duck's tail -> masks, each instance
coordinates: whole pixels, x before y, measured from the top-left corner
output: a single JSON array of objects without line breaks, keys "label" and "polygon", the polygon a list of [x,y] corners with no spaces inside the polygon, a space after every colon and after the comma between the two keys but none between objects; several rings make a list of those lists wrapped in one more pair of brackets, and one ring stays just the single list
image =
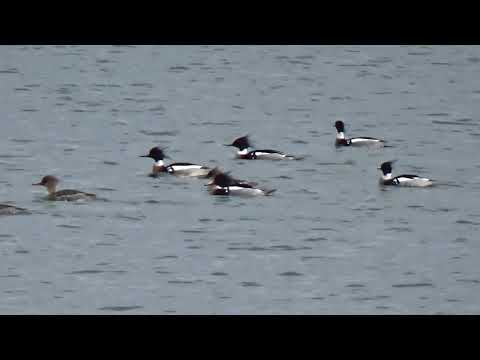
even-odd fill
[{"label": "duck's tail", "polygon": [[287,154],[286,156],[285,154],[285,158],[292,160],[303,160],[304,158],[304,156],[296,156]]},{"label": "duck's tail", "polygon": [[278,190],[276,189],[271,189],[267,190],[264,190],[264,192],[266,196],[269,196]]}]

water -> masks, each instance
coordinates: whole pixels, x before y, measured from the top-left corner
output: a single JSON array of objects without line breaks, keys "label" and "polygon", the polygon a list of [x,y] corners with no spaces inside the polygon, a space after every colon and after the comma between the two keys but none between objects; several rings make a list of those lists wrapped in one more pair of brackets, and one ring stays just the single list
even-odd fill
[{"label": "water", "polygon": [[[480,46],[1,46],[0,51],[0,85],[2,140],[0,144],[0,200],[33,210],[33,215],[0,217],[0,313],[11,314],[192,314],[354,314],[480,313],[479,226],[480,163],[478,158],[480,95]],[[151,159],[138,158],[154,145],[166,146],[173,161],[197,162],[232,170],[233,175],[277,190],[273,197],[249,199],[211,197],[199,179],[150,178]],[[248,132],[257,146],[307,156],[303,161],[278,162],[233,160],[233,149],[220,145]],[[379,189],[377,165],[389,159],[398,159],[393,174],[414,173],[435,179],[440,185],[427,189]],[[82,204],[44,202],[45,189],[30,186],[48,173],[61,177],[60,187],[96,192],[101,200]],[[334,148],[334,120],[344,119],[348,135],[385,137],[393,147],[380,150]]]}]

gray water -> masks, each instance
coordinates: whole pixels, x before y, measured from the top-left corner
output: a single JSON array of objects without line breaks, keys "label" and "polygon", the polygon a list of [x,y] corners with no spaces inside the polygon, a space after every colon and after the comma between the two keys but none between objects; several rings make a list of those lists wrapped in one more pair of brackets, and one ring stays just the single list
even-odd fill
[{"label": "gray water", "polygon": [[[33,215],[0,217],[0,314],[367,314],[447,314],[480,313],[479,227],[480,223],[479,186],[480,46],[0,46],[1,141],[0,146],[0,200],[33,210]],[[166,148],[173,161],[195,162],[232,171],[232,175],[278,190],[273,196],[249,199],[213,197],[207,193],[204,180],[170,177],[148,178],[153,161],[140,157],[156,144]],[[272,148],[307,157],[302,161],[235,161],[232,149],[220,145],[248,132],[257,148]],[[398,159],[393,174],[412,173],[436,179],[438,186],[426,189],[379,188],[377,165],[389,159]],[[69,203],[45,201],[46,189],[30,185],[50,173],[62,179],[60,187],[95,192],[102,199],[92,202]],[[383,149],[335,149],[333,121],[344,119],[348,135],[384,137],[392,147]]]}]

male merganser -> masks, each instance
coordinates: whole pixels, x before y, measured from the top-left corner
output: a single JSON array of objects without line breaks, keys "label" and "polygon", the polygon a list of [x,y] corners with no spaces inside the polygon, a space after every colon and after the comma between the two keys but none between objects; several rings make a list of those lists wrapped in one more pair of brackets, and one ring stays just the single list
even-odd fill
[{"label": "male merganser", "polygon": [[32,184],[33,185],[38,185],[45,186],[47,189],[49,194],[47,198],[48,200],[61,201],[73,201],[83,199],[95,199],[96,195],[92,193],[88,193],[76,190],[72,190],[68,189],[64,190],[56,191],[56,187],[59,182],[58,178],[51,175],[47,175],[42,178],[41,182]]},{"label": "male merganser", "polygon": [[254,160],[258,159],[275,160],[289,159],[292,160],[300,160],[301,158],[290,155],[284,153],[279,151],[266,149],[267,150],[248,150],[251,146],[247,135],[234,140],[232,144],[223,144],[226,146],[232,146],[238,148],[237,154],[237,158],[243,159]]},{"label": "male merganser", "polygon": [[423,178],[416,175],[411,175],[405,174],[394,177],[392,177],[392,163],[395,161],[388,161],[381,164],[381,166],[377,168],[383,172],[379,181],[380,185],[410,186],[411,187],[427,187],[433,185],[433,181],[427,178]]},{"label": "male merganser", "polygon": [[371,137],[362,137],[346,138],[344,132],[344,122],[339,120],[335,122],[335,126],[337,130],[336,140],[335,145],[338,146],[356,146],[375,145],[384,146],[384,140]]},{"label": "male merganser", "polygon": [[164,172],[174,175],[188,177],[207,177],[209,172],[213,169],[204,166],[190,163],[175,163],[165,166],[163,160],[168,157],[164,154],[163,150],[158,147],[153,147],[147,155],[142,155],[139,157],[145,157],[152,158],[155,162],[152,169],[152,176],[157,176]]},{"label": "male merganser", "polygon": [[[211,178],[212,180],[206,184],[206,186],[210,186],[214,185],[215,181],[215,177],[218,175],[227,175],[230,185],[237,185],[251,188],[255,188],[258,184],[259,183],[244,180],[240,180],[232,177],[229,173],[230,172],[225,172],[221,171],[218,167],[215,167],[215,168],[211,170],[207,176],[207,178]],[[221,178],[222,177],[218,178],[217,177],[217,181],[222,181]]]},{"label": "male merganser", "polygon": [[245,182],[239,182],[227,174],[223,173],[218,173],[208,185],[210,186],[210,193],[213,195],[220,195],[227,196],[231,195],[238,196],[246,196],[248,197],[262,195],[269,195],[276,191],[276,189],[269,190],[265,190],[254,187],[253,185]]},{"label": "male merganser", "polygon": [[11,215],[22,214],[26,214],[30,213],[27,209],[21,208],[15,206],[4,204],[0,204],[0,215]]}]

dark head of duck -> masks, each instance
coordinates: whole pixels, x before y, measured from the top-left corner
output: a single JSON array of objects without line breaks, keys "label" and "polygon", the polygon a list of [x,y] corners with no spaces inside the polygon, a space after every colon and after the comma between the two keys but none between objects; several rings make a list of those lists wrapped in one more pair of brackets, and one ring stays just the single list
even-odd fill
[{"label": "dark head of duck", "polygon": [[152,168],[152,175],[156,175],[162,172],[166,172],[167,171],[163,161],[165,158],[169,158],[165,154],[163,150],[158,147],[152,147],[147,155],[142,155],[139,157],[143,157],[152,158],[155,162]]},{"label": "dark head of duck", "polygon": [[243,150],[248,148],[250,147],[250,143],[247,135],[236,139],[230,144],[225,144],[225,146],[232,146],[238,148],[239,150]]},{"label": "dark head of duck", "polygon": [[338,133],[343,132],[344,132],[344,125],[343,121],[339,120],[337,120],[334,125],[337,130]]},{"label": "dark head of duck", "polygon": [[377,169],[382,171],[384,175],[391,174],[392,172],[392,163],[395,161],[393,160],[391,161],[389,161],[382,163],[380,167]]}]

